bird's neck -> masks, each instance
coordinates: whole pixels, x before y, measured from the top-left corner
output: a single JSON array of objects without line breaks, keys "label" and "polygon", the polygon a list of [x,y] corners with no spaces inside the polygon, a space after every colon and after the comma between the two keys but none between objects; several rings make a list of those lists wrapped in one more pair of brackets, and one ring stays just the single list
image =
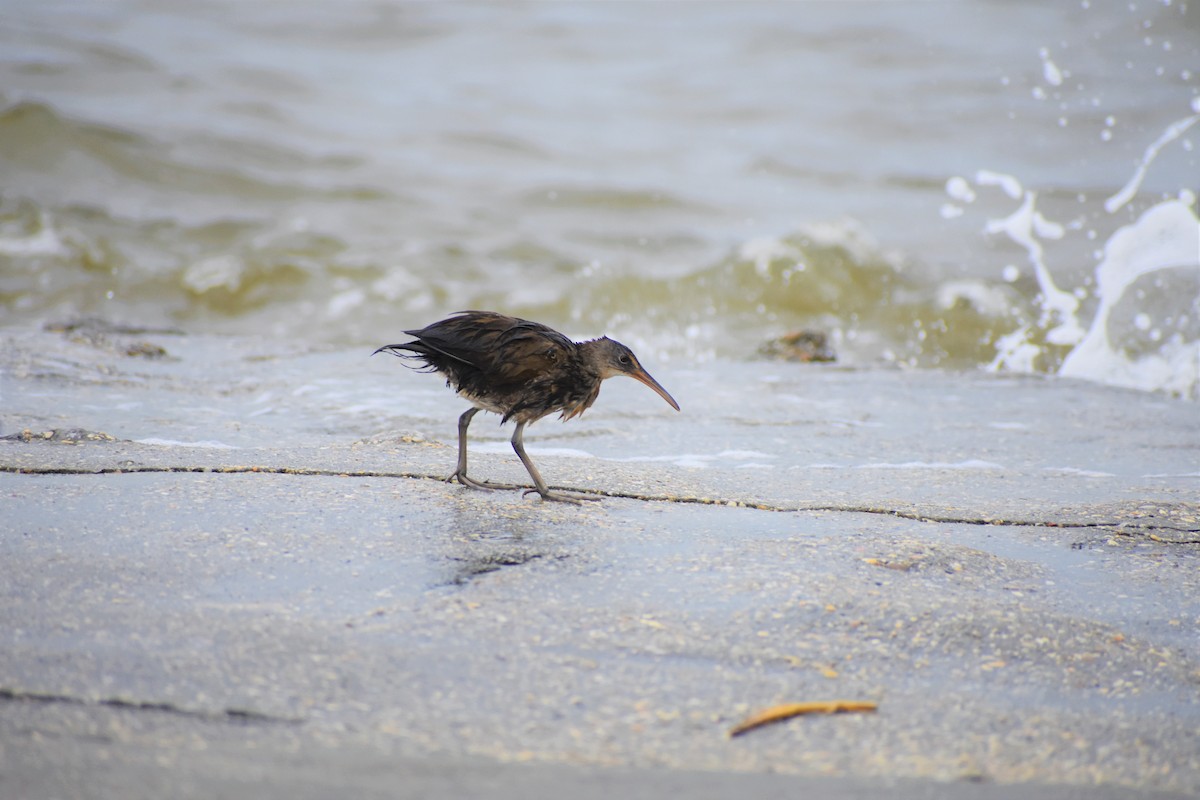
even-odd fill
[{"label": "bird's neck", "polygon": [[607,338],[601,338],[577,343],[578,362],[581,372],[589,378],[593,378],[598,382],[614,375],[612,371],[606,368],[607,360],[605,353]]}]

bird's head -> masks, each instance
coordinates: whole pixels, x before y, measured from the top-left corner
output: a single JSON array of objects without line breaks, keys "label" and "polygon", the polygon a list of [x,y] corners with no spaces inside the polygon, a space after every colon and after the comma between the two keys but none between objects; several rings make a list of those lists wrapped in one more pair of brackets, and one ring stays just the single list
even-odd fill
[{"label": "bird's head", "polygon": [[652,389],[676,410],[680,410],[679,405],[663,387],[642,367],[636,356],[627,346],[606,337],[583,343],[602,379],[623,375],[633,378]]}]

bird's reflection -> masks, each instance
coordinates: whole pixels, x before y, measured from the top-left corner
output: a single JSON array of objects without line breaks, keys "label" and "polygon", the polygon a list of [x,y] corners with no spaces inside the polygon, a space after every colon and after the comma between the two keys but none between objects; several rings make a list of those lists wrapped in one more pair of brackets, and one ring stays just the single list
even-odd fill
[{"label": "bird's reflection", "polygon": [[[488,502],[486,498],[467,496],[453,507],[455,535],[445,541],[442,551],[437,555],[440,566],[440,583],[461,586],[481,576],[509,567],[517,567],[548,556],[561,557],[561,553],[544,540],[544,520],[532,520],[525,517],[532,509],[518,509],[516,513],[495,513],[476,504]],[[543,533],[537,531],[539,522]]]}]

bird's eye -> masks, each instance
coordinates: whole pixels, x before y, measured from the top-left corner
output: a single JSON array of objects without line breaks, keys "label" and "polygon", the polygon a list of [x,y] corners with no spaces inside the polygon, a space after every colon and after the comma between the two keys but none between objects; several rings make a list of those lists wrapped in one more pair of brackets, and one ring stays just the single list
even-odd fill
[{"label": "bird's eye", "polygon": [[619,362],[624,365],[629,365],[631,360],[629,354],[621,354],[619,357]]}]

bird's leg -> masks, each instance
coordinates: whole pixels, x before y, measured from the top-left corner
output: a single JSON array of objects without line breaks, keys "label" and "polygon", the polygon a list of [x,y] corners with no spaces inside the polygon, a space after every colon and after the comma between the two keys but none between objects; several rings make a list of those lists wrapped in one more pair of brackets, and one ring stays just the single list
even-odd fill
[{"label": "bird's leg", "polygon": [[456,480],[463,485],[471,488],[487,490],[522,488],[516,485],[482,482],[469,478],[467,474],[467,430],[472,419],[481,409],[473,406],[460,416],[458,426],[458,460],[455,472],[445,479],[448,482]]},{"label": "bird's leg", "polygon": [[596,497],[571,495],[551,491],[541,476],[537,468],[525,451],[523,441],[523,433],[526,422],[518,422],[511,441],[514,450],[525,466],[535,484],[536,489],[528,490],[522,494],[528,494],[535,491],[541,496],[543,500],[565,502],[579,504],[584,500],[600,500]]}]

